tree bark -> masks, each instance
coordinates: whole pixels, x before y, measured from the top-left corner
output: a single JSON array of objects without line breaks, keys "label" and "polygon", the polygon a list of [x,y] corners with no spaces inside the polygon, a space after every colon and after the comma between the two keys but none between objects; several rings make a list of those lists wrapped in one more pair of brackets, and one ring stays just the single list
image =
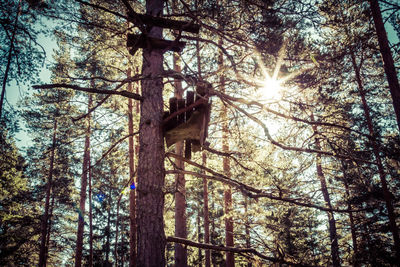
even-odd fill
[{"label": "tree bark", "polygon": [[[339,248],[337,234],[336,223],[333,211],[328,211],[327,214],[328,216],[329,230],[331,245],[331,254],[332,262],[333,266],[341,266],[340,259]],[[321,185],[321,189],[326,206],[330,209],[332,208],[330,197],[328,190],[324,173],[322,167],[322,162],[321,155],[317,153],[316,157],[316,161],[317,175]],[[315,146],[317,150],[321,150],[321,145],[318,136],[315,140]],[[313,125],[312,127],[315,134],[319,134],[318,133],[316,125]],[[311,115],[311,120],[314,121],[313,113]]]},{"label": "tree bark", "polygon": [[392,200],[392,194],[389,189],[386,179],[386,175],[381,158],[380,153],[380,149],[376,139],[369,107],[365,97],[365,92],[362,81],[361,77],[360,68],[358,67],[354,53],[351,53],[351,58],[360,95],[362,102],[363,109],[369,132],[371,137],[370,138],[375,159],[378,170],[384,198],[388,214],[390,230],[392,233],[394,244],[395,253],[397,262],[400,264],[400,238],[398,229],[396,223],[396,216],[393,205]]},{"label": "tree bark", "polygon": [[[138,169],[137,206],[137,218],[138,226],[137,237],[138,241],[137,260],[137,265],[145,267],[156,266],[165,266],[165,248],[166,242],[164,230],[163,212],[164,204],[164,194],[163,189],[165,177],[164,160],[164,143],[162,126],[163,106],[163,82],[160,76],[163,70],[163,56],[162,51],[145,48],[143,51],[142,75],[153,79],[141,80],[142,95],[143,99],[141,106],[140,124],[139,128],[140,134],[139,138],[140,144]],[[146,0],[146,13],[155,16],[162,16],[164,0]],[[152,27],[148,34],[152,37],[158,38],[162,38],[162,29],[157,27]]]},{"label": "tree bark", "polygon": [[[130,190],[129,199],[129,215],[130,221],[129,244],[130,248],[129,267],[136,267],[136,233],[137,229],[136,222],[136,190]],[[134,134],[133,123],[133,100],[128,98],[128,132],[130,136],[128,142],[129,140],[129,176],[131,181],[135,182],[134,175],[135,177],[135,164],[134,143],[134,139],[133,132]],[[131,81],[128,85],[128,92],[132,92],[133,90]],[[131,68],[128,68],[127,73],[128,80],[131,76]]]},{"label": "tree bark", "polygon": [[54,165],[55,150],[56,144],[57,122],[57,118],[54,118],[53,129],[52,145],[50,159],[48,179],[46,187],[45,211],[42,218],[41,227],[41,242],[39,256],[39,267],[43,267],[46,266],[46,241],[48,225],[49,212],[50,200],[50,196],[52,184],[53,171]]},{"label": "tree bark", "polygon": [[[80,267],[82,264],[83,240],[84,226],[85,222],[84,221],[85,212],[86,196],[87,185],[89,165],[90,159],[90,121],[91,117],[89,115],[87,118],[88,123],[86,133],[83,159],[81,180],[80,201],[79,209],[77,239],[76,248],[75,263],[75,267]],[[88,97],[88,111],[90,111],[91,106],[92,102],[92,98],[90,94]]]},{"label": "tree bark", "polygon": [[[378,0],[369,0],[372,14],[376,30],[376,32],[382,57],[384,68],[389,86],[390,91],[397,120],[397,124],[400,132],[400,87],[397,74],[389,44],[386,31],[384,25],[380,8]],[[397,252],[397,259],[400,260],[400,252]]]}]

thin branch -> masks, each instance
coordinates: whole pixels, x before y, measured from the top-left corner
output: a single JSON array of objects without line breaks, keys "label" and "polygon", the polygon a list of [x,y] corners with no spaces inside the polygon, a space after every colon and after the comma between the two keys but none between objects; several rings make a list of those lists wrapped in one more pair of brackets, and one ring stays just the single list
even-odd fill
[{"label": "thin branch", "polygon": [[67,88],[79,91],[85,91],[83,92],[102,94],[115,95],[119,95],[133,99],[143,101],[143,97],[141,95],[124,90],[120,91],[108,90],[93,88],[81,87],[76,85],[72,85],[61,83],[59,84],[49,84],[37,85],[31,86],[35,89],[44,89],[63,88]]},{"label": "thin branch", "polygon": [[261,258],[272,262],[276,262],[288,264],[291,266],[306,267],[311,267],[311,265],[307,265],[299,264],[291,262],[284,261],[283,259],[276,258],[267,256],[259,252],[253,248],[241,248],[225,246],[221,245],[219,246],[206,243],[201,243],[195,242],[187,239],[176,237],[172,237],[170,236],[166,238],[166,242],[171,242],[178,243],[194,247],[205,249],[209,249],[219,251],[227,251],[235,253],[248,253],[253,254]]},{"label": "thin branch", "polygon": [[167,170],[165,174],[177,174],[177,173],[190,175],[213,180],[219,181],[237,188],[244,194],[252,198],[259,198],[263,197],[268,198],[274,200],[282,201],[296,205],[311,208],[315,208],[323,211],[340,212],[344,213],[353,212],[357,212],[367,210],[365,209],[356,210],[342,209],[332,209],[310,203],[305,203],[298,200],[300,199],[287,198],[280,196],[274,195],[272,194],[245,184],[221,174],[214,171],[213,170],[185,158],[176,154],[168,152],[166,155],[167,157],[171,156],[175,158],[183,161],[191,165],[199,168],[208,172],[213,175],[207,175],[195,172],[183,170]]},{"label": "thin branch", "polygon": [[377,163],[357,158],[354,158],[346,155],[320,150],[304,148],[297,147],[287,146],[278,142],[272,138],[266,125],[260,120],[243,109],[234,104],[229,100],[228,99],[224,99],[227,103],[236,108],[236,109],[244,114],[262,127],[267,138],[272,144],[277,146],[285,150],[289,150],[293,151],[309,153],[315,153],[320,154],[326,156],[330,156],[340,158],[348,159],[373,165],[377,165],[375,164]]}]

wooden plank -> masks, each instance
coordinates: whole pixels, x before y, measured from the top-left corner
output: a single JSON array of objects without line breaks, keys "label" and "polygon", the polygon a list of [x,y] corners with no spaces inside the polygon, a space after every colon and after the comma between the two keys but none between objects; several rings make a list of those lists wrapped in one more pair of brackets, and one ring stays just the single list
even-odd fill
[{"label": "wooden plank", "polygon": [[[185,141],[185,158],[190,159],[191,159],[191,148],[192,140],[190,139]],[[186,96],[186,107],[190,107],[194,102],[194,92],[192,91],[187,91]],[[187,120],[190,118],[193,112],[193,108],[186,111],[186,116]]]},{"label": "wooden plank", "polygon": [[128,15],[128,20],[133,23],[136,24],[141,22],[143,24],[165,28],[189,32],[198,34],[200,29],[200,25],[189,22],[173,20],[165,18],[160,17],[156,17],[146,14],[139,14],[130,12]]},{"label": "wooden plank", "polygon": [[[177,116],[177,120],[178,126],[186,121],[185,118],[185,112],[182,113]],[[177,106],[178,104],[178,110],[181,110],[185,108],[185,99],[178,99]]]},{"label": "wooden plank", "polygon": [[182,51],[186,44],[185,42],[177,41],[166,40],[150,37],[142,34],[140,35],[132,34],[128,34],[127,37],[127,47],[132,47],[131,54],[135,54],[136,50],[139,48],[163,49],[164,49],[176,52],[182,52]]}]

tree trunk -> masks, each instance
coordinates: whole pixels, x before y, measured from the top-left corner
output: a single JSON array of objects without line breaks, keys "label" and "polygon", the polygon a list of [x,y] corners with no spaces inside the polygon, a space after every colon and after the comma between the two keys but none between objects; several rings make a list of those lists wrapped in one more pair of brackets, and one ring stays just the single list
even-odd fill
[{"label": "tree trunk", "polygon": [[92,267],[93,265],[93,223],[92,198],[92,169],[90,168],[91,164],[90,161],[90,157],[89,159],[88,165],[89,167],[89,197],[88,195],[89,199],[89,267]]},{"label": "tree trunk", "polygon": [[[210,225],[209,217],[208,196],[208,180],[205,178],[203,178],[203,198],[204,212],[203,210],[204,216],[204,243],[210,244],[210,240],[209,223]],[[210,257],[210,250],[206,248],[205,253],[205,267],[209,267],[211,266]],[[202,165],[206,167],[206,159],[207,159],[205,150],[202,153]],[[201,171],[204,173],[204,170]]]},{"label": "tree trunk", "polygon": [[[233,230],[232,207],[232,199],[231,186],[225,185],[224,196],[225,221],[225,234],[226,246],[234,246]],[[222,119],[222,151],[226,153],[229,152],[228,136],[227,111],[226,106],[223,106],[221,115]],[[226,252],[226,267],[234,267],[235,263],[234,258],[234,253],[230,252]],[[230,165],[229,158],[225,157],[223,159],[223,167],[224,173],[227,177],[231,177],[230,170]],[[221,91],[225,94],[225,79],[222,73],[220,80]],[[223,68],[223,54],[221,50],[218,59],[219,68]],[[222,39],[220,39],[218,44],[222,46]]]},{"label": "tree trunk", "polygon": [[[140,145],[138,169],[138,176],[137,221],[138,225],[137,234],[138,243],[137,258],[137,265],[142,267],[159,266],[165,266],[165,248],[166,242],[164,230],[163,212],[164,206],[164,194],[163,190],[165,177],[164,160],[165,155],[162,125],[163,109],[163,82],[160,76],[163,70],[163,55],[161,50],[145,48],[143,53],[142,76],[153,78],[141,80],[143,100],[141,104],[140,129]],[[164,0],[146,0],[146,10],[147,14],[155,16],[162,16]],[[162,29],[158,27],[152,27],[148,35],[155,38],[162,38]]]},{"label": "tree trunk", "polygon": [[[89,166],[90,158],[90,122],[91,118],[89,114],[87,117],[88,124],[86,132],[85,141],[83,160],[82,169],[81,181],[80,200],[78,220],[77,242],[76,246],[75,267],[80,267],[82,264],[83,240],[84,227],[85,221],[84,223],[85,210],[86,198],[87,182]],[[88,113],[91,108],[92,98],[89,93],[88,100]]]},{"label": "tree trunk", "polygon": [[[184,174],[176,174],[176,179],[175,206],[175,236],[187,239],[186,213],[186,197],[185,178]],[[183,244],[175,243],[175,266],[187,267],[187,249]],[[175,80],[174,83],[175,90],[173,95],[178,99],[183,99],[183,91],[182,84],[180,80]],[[179,53],[174,53],[173,58],[174,70],[177,72],[181,72],[180,59]],[[175,153],[181,156],[183,155],[184,147],[184,141],[180,141],[175,144]],[[179,159],[175,159],[175,164],[179,169],[184,170],[185,166],[183,161]]]},{"label": "tree trunk", "polygon": [[[54,192],[51,197],[50,211],[49,212],[48,225],[46,241],[46,246],[45,261],[47,265],[47,260],[49,257],[50,238],[51,234],[52,220],[54,208],[55,197]],[[53,190],[53,186],[51,189]]]},{"label": "tree trunk", "polygon": [[[111,229],[111,207],[112,203],[110,199],[109,202],[107,206],[107,219],[106,234],[105,232],[106,237],[106,241],[105,252],[106,253],[105,258],[105,263],[102,265],[106,266],[110,266],[109,258],[110,250]],[[112,191],[110,186],[109,190],[109,194],[107,195],[111,196],[112,195]],[[112,175],[111,176],[112,178]]]},{"label": "tree trunk", "polygon": [[[245,224],[245,232],[246,238],[245,236],[246,242],[246,247],[249,248],[251,247],[250,236],[250,223],[248,215],[248,197],[246,196],[244,196],[244,207],[246,219]],[[250,260],[247,264],[247,267],[252,267],[252,263]]]},{"label": "tree trunk", "polygon": [[[353,247],[353,257],[354,261],[353,265],[356,267],[360,266],[359,262],[358,261],[358,248],[356,231],[355,227],[354,220],[353,212],[349,212],[350,227],[351,231]],[[346,166],[342,159],[341,164],[344,177],[343,181],[345,188],[346,197],[348,202],[348,207],[347,207],[350,211],[352,208],[352,206],[349,201],[350,196],[350,192],[347,177]]]},{"label": "tree trunk", "polygon": [[[136,224],[136,190],[130,190],[129,197],[129,211],[130,221],[129,244],[130,248],[129,267],[136,267],[136,233],[137,229]],[[128,123],[129,143],[129,176],[131,181],[135,182],[134,175],[135,177],[135,166],[134,143],[134,139],[133,132],[134,134],[133,123],[133,101],[130,97],[128,100]],[[131,78],[131,70],[132,69],[128,68],[127,73],[127,79]],[[132,84],[131,81],[128,85],[128,91],[133,92]]]},{"label": "tree trunk", "polygon": [[48,225],[49,210],[50,202],[50,196],[52,184],[53,171],[54,165],[55,150],[56,144],[57,121],[57,120],[58,119],[54,118],[53,130],[52,145],[50,158],[49,171],[48,179],[46,187],[45,211],[42,218],[41,227],[41,241],[39,257],[39,267],[43,267],[46,266],[46,241]]},{"label": "tree trunk", "polygon": [[[7,84],[8,76],[10,69],[12,58],[12,53],[14,49],[14,45],[15,37],[17,29],[19,16],[20,16],[21,8],[21,0],[20,0],[18,4],[18,8],[16,16],[14,23],[14,27],[11,38],[10,43],[10,47],[8,53],[7,63],[6,68],[4,74],[2,88],[0,99],[0,119],[1,119],[3,107],[3,104],[5,96],[6,88]],[[39,261],[40,263],[40,258]]]},{"label": "tree trunk", "polygon": [[386,180],[386,176],[380,154],[380,149],[375,137],[375,133],[374,131],[369,107],[365,97],[365,92],[362,81],[359,67],[357,66],[356,59],[354,53],[351,53],[351,57],[353,66],[355,73],[358,88],[362,102],[364,114],[366,119],[368,129],[371,137],[370,139],[377,166],[383,193],[385,201],[389,219],[389,223],[390,229],[392,233],[394,242],[395,252],[397,262],[400,263],[400,238],[398,229],[396,223],[396,216],[393,205],[392,200],[392,194],[389,189]]},{"label": "tree trunk", "polygon": [[[331,245],[331,254],[333,266],[341,266],[337,234],[336,225],[333,211],[328,211],[327,214],[328,216],[329,230]],[[330,209],[332,209],[332,207],[324,173],[322,168],[322,164],[321,155],[317,153],[316,157],[316,161],[317,175],[320,181],[321,189],[326,206]],[[317,150],[321,151],[321,145],[318,136],[315,140],[315,146]],[[315,134],[318,134],[317,128],[314,124],[312,127]],[[313,113],[311,115],[311,120],[314,121]]]},{"label": "tree trunk", "polygon": [[[378,0],[369,0],[372,14],[375,26],[379,44],[380,52],[382,56],[384,68],[389,86],[395,112],[397,120],[398,127],[400,132],[400,87],[392,54],[390,49],[386,31],[384,25]],[[400,260],[400,249],[398,243],[396,248],[399,248],[396,255],[398,260]]]}]

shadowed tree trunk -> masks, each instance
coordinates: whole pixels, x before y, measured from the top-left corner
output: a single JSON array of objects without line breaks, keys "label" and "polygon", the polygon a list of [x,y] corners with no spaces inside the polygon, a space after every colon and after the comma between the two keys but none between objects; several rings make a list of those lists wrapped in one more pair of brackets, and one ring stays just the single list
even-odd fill
[{"label": "shadowed tree trunk", "polygon": [[[80,199],[78,222],[77,241],[76,246],[75,267],[80,267],[82,264],[83,240],[84,226],[85,222],[84,222],[86,198],[87,182],[89,166],[90,158],[90,122],[91,118],[88,114],[87,119],[88,123],[86,132],[83,159],[81,180]],[[89,93],[88,100],[88,112],[90,111],[92,102],[92,98]]]},{"label": "shadowed tree trunk", "polygon": [[[137,265],[142,267],[159,266],[165,266],[165,250],[166,242],[164,230],[163,212],[164,204],[164,194],[163,190],[165,177],[164,161],[165,153],[162,127],[163,105],[163,82],[160,76],[163,70],[163,55],[161,50],[155,49],[143,48],[143,56],[142,75],[151,79],[141,80],[142,95],[140,123],[139,150],[137,201],[137,237],[138,241],[137,248]],[[163,0],[146,0],[146,13],[155,16],[161,16],[164,2]],[[158,27],[152,27],[147,36],[162,39],[162,29]]]},{"label": "shadowed tree trunk", "polygon": [[[379,44],[380,52],[382,57],[384,68],[389,86],[390,91],[397,120],[398,127],[400,132],[400,87],[392,54],[390,49],[386,31],[384,25],[380,8],[378,0],[369,0],[372,14],[375,26]],[[398,251],[396,253],[398,261],[400,261],[400,251],[399,244],[397,244]]]},{"label": "shadowed tree trunk", "polygon": [[[337,234],[336,223],[333,212],[328,210],[327,214],[328,216],[329,230],[331,246],[331,254],[332,262],[333,266],[341,266],[340,259],[338,240]],[[317,175],[321,185],[321,189],[326,206],[330,209],[332,208],[330,197],[328,190],[324,173],[322,167],[322,162],[321,155],[317,153],[316,157],[316,161]],[[321,151],[321,146],[320,141],[317,136],[315,139],[315,144],[316,150]],[[318,131],[316,125],[313,125],[312,127],[315,134],[317,135]],[[314,117],[311,113],[311,120],[314,121]]]},{"label": "shadowed tree trunk", "polygon": [[41,224],[41,242],[39,256],[39,267],[46,266],[46,250],[47,252],[46,245],[46,241],[48,225],[49,215],[50,197],[52,182],[54,163],[55,151],[56,143],[57,123],[57,119],[54,117],[53,130],[52,145],[50,157],[49,170],[48,179],[46,187],[45,209]]},{"label": "shadowed tree trunk", "polygon": [[[46,241],[46,252],[45,259],[47,265],[47,260],[49,256],[50,239],[51,233],[52,224],[52,220],[54,208],[55,196],[53,192],[51,198],[51,201],[49,215],[48,221],[48,225]],[[53,188],[50,189],[53,190]]]},{"label": "shadowed tree trunk", "polygon": [[352,51],[351,55],[352,63],[355,73],[355,77],[357,82],[358,88],[362,102],[362,105],[370,136],[371,136],[370,140],[371,142],[376,164],[377,164],[380,180],[382,187],[383,197],[384,197],[388,214],[390,230],[393,236],[395,253],[396,257],[398,263],[400,263],[400,238],[398,229],[396,223],[396,216],[393,205],[392,200],[392,194],[389,189],[387,184],[385,171],[383,165],[380,154],[380,149],[376,139],[369,107],[365,97],[365,91],[364,89],[360,71],[361,66],[358,66],[356,60],[354,53]]}]

